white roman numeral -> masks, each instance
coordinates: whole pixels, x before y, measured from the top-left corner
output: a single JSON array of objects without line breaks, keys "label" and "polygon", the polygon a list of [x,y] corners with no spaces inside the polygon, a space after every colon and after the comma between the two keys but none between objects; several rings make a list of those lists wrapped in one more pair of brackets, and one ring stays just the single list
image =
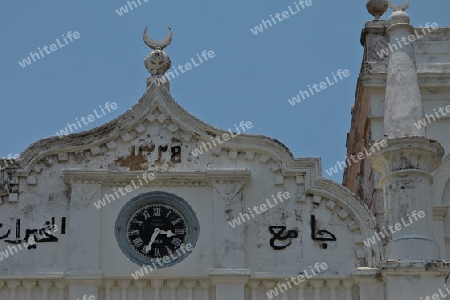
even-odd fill
[{"label": "white roman numeral", "polygon": [[184,235],[185,231],[185,229],[175,229],[175,234],[178,235]]},{"label": "white roman numeral", "polygon": [[161,208],[159,207],[155,208],[153,208],[153,212],[154,216],[161,216]]},{"label": "white roman numeral", "polygon": [[140,247],[143,243],[142,239],[140,237],[135,239],[134,238],[133,243],[134,243],[136,247]]},{"label": "white roman numeral", "polygon": [[147,210],[146,210],[144,211],[143,212],[144,217],[146,220],[151,217]]},{"label": "white roman numeral", "polygon": [[178,247],[180,246],[182,241],[180,239],[176,238],[175,238],[170,242],[173,244]]},{"label": "white roman numeral", "polygon": [[172,222],[173,225],[175,225],[181,221],[181,219],[179,218],[173,221]]}]

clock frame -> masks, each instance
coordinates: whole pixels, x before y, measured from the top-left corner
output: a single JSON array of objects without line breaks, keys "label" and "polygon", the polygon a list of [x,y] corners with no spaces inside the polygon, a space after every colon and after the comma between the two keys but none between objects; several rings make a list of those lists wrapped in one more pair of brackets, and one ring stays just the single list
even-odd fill
[{"label": "clock frame", "polygon": [[[156,265],[158,269],[169,267],[180,262],[190,254],[190,251],[186,251],[186,246],[190,244],[193,249],[195,247],[199,234],[199,222],[195,213],[189,204],[182,198],[174,194],[160,191],[154,191],[139,195],[129,200],[123,207],[119,213],[114,228],[116,240],[121,250],[130,260],[139,265]],[[162,265],[157,263],[158,259],[161,263],[164,257],[169,257],[170,261]]]}]

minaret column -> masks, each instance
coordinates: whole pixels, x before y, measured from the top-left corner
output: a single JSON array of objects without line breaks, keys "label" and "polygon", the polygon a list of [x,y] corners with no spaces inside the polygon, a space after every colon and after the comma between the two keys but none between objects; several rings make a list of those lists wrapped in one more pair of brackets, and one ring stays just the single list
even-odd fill
[{"label": "minaret column", "polygon": [[384,192],[386,230],[389,235],[385,255],[385,259],[420,261],[425,260],[440,260],[439,246],[433,237],[433,221],[431,191],[432,177],[430,173],[439,166],[444,153],[443,149],[437,142],[421,137],[389,139],[387,147],[383,148],[372,157],[373,168],[382,175],[380,185]]},{"label": "minaret column", "polygon": [[[449,270],[447,263],[440,261],[439,244],[434,240],[431,184],[433,180],[431,173],[440,166],[444,153],[443,147],[436,141],[426,138],[424,127],[418,129],[414,124],[423,118],[422,102],[418,80],[413,43],[418,37],[410,23],[410,18],[405,11],[409,5],[409,0],[405,4],[395,5],[388,1],[389,6],[393,12],[389,19],[386,31],[389,38],[389,43],[382,53],[389,53],[384,108],[384,135],[388,146],[379,149],[369,157],[374,170],[381,174],[380,185],[383,191],[385,218],[386,224],[380,224],[378,236],[387,235],[385,253],[379,271],[383,278],[385,295],[377,295],[377,299],[395,300],[402,299],[431,299],[430,295],[434,297],[442,287]],[[380,9],[383,0],[368,0],[372,9],[376,3]]]},{"label": "minaret column", "polygon": [[382,175],[380,182],[384,195],[386,230],[381,230],[388,236],[385,256],[385,260],[413,261],[440,260],[439,247],[433,236],[433,220],[431,192],[432,176],[429,174],[440,166],[445,151],[438,142],[426,138],[424,128],[419,129],[413,124],[423,118],[422,102],[419,87],[413,46],[411,42],[414,29],[410,24],[409,15],[404,11],[408,8],[409,0],[405,4],[396,6],[389,2],[389,5],[393,12],[389,19],[387,31],[390,40],[388,46],[390,52],[389,56],[384,111],[384,134],[387,139],[388,146],[384,147],[370,157],[373,168]]}]

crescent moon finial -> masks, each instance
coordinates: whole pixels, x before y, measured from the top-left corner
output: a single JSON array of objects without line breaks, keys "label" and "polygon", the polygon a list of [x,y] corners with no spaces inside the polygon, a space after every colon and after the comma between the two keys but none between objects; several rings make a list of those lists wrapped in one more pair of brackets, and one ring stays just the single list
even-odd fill
[{"label": "crescent moon finial", "polygon": [[393,5],[390,0],[388,1],[389,7],[390,7],[392,11],[396,12],[397,11],[405,11],[409,6],[410,0],[406,0],[406,3],[396,6],[398,5]]},{"label": "crescent moon finial", "polygon": [[154,50],[158,49],[161,50],[168,46],[171,42],[172,38],[172,31],[170,27],[168,27],[169,31],[168,35],[162,40],[157,41],[150,38],[147,34],[147,27],[145,27],[143,34],[143,40],[147,46]]},{"label": "crescent moon finial", "polygon": [[163,75],[171,68],[171,61],[169,55],[162,50],[171,43],[172,37],[172,31],[170,27],[168,27],[169,33],[164,39],[160,40],[154,40],[150,38],[147,34],[147,27],[144,28],[143,35],[143,40],[147,46],[154,50],[147,55],[144,60],[144,64],[146,68],[152,76],[147,77],[147,87],[154,83],[160,86],[162,82],[164,86],[168,89],[170,89],[170,85],[167,78]]}]

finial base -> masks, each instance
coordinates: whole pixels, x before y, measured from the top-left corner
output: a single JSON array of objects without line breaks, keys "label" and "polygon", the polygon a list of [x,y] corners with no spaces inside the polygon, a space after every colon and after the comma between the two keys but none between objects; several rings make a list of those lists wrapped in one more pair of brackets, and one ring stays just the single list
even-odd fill
[{"label": "finial base", "polygon": [[410,18],[408,14],[404,11],[394,11],[389,18],[389,26],[391,26],[397,24],[410,24]]},{"label": "finial base", "polygon": [[163,76],[151,76],[147,77],[147,89],[151,84],[155,84],[159,87],[162,86],[166,87],[167,90],[170,91],[170,84],[168,79],[166,76],[162,75]]}]

